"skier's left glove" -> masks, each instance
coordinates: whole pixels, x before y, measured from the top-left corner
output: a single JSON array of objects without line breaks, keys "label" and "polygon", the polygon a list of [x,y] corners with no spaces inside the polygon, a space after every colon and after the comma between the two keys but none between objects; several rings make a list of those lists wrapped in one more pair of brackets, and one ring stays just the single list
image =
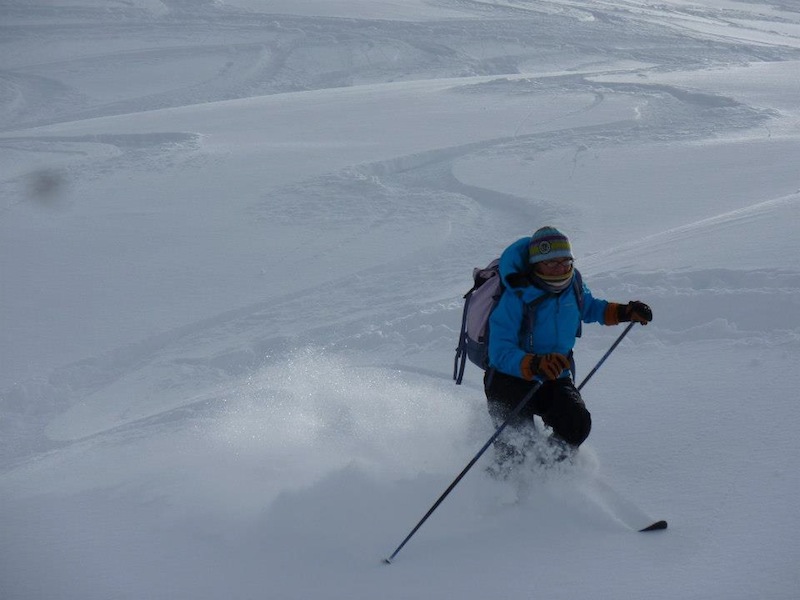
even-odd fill
[{"label": "skier's left glove", "polygon": [[621,322],[637,322],[645,325],[650,322],[653,318],[652,310],[648,305],[640,301],[636,300],[626,304],[608,303],[605,313],[604,321],[606,325],[615,325]]},{"label": "skier's left glove", "polygon": [[651,321],[653,317],[651,308],[645,303],[638,301],[631,301],[626,305],[620,307],[620,321],[623,322],[631,321],[640,323],[645,325]]}]

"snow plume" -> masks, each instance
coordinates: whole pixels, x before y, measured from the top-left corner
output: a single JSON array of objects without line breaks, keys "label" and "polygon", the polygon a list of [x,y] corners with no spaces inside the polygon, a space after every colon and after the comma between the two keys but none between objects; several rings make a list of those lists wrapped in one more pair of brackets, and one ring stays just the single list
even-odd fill
[{"label": "snow plume", "polygon": [[211,425],[211,436],[242,460],[262,464],[268,478],[283,486],[306,485],[333,471],[350,467],[366,472],[376,478],[394,480],[424,471],[445,472],[464,460],[465,450],[474,446],[478,433],[485,434],[489,426],[478,402],[468,404],[449,381],[415,377],[403,371],[360,365],[352,360],[313,347],[294,351],[286,360],[267,366],[247,378],[226,400],[224,414]]}]

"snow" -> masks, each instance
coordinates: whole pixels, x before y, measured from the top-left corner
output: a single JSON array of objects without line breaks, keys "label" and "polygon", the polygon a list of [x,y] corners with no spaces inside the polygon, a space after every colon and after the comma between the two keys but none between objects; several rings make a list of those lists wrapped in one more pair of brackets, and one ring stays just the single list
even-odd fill
[{"label": "snow", "polygon": [[[800,383],[800,11],[791,0],[479,0],[302,0],[266,2],[255,0],[1,0],[0,13],[0,599],[405,598],[794,599],[800,590],[798,390]],[[585,281],[599,298],[644,300],[654,308],[653,324],[635,327],[583,390],[595,426],[574,467],[532,468],[506,484],[487,477],[484,455],[388,567],[382,563],[492,434],[477,367],[469,366],[461,388],[450,380],[463,296],[473,267],[485,265],[511,242],[548,223],[569,233]],[[626,528],[594,482],[599,478],[670,528],[642,535]],[[590,325],[575,350],[581,379],[622,330]]]}]

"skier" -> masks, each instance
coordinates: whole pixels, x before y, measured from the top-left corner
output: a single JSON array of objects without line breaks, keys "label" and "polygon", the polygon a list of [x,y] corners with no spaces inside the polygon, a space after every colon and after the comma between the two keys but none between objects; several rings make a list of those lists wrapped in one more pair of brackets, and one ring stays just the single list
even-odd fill
[{"label": "skier", "polygon": [[500,257],[499,270],[505,289],[489,320],[489,367],[483,379],[489,412],[497,427],[504,422],[524,396],[541,380],[541,385],[520,415],[509,424],[507,430],[511,435],[499,438],[495,445],[496,462],[494,474],[505,477],[512,469],[523,462],[526,454],[534,445],[533,414],[539,415],[553,431],[550,439],[557,450],[556,460],[569,459],[588,436],[591,428],[591,416],[572,379],[574,368],[572,353],[582,322],[610,325],[633,321],[645,325],[653,319],[650,306],[639,301],[620,304],[594,298],[573,266],[574,259],[569,239],[555,227],[541,227],[532,236],[520,239],[508,247]]}]

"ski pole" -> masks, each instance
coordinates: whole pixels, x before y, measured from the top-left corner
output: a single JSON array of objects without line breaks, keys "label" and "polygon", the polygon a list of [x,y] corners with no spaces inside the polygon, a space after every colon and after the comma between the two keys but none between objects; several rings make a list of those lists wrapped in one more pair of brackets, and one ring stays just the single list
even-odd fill
[{"label": "ski pole", "polygon": [[613,344],[600,360],[580,384],[577,388],[579,391],[584,386],[616,348],[627,334],[631,330],[635,323],[631,322]]},{"label": "ski pole", "polygon": [[507,418],[498,428],[491,437],[471,460],[461,472],[453,481],[406,537],[388,558],[384,559],[384,563],[389,564],[417,531],[455,487],[466,474],[503,431],[508,424],[519,414],[531,399],[541,385],[541,381],[537,381],[527,394],[523,398]]}]

